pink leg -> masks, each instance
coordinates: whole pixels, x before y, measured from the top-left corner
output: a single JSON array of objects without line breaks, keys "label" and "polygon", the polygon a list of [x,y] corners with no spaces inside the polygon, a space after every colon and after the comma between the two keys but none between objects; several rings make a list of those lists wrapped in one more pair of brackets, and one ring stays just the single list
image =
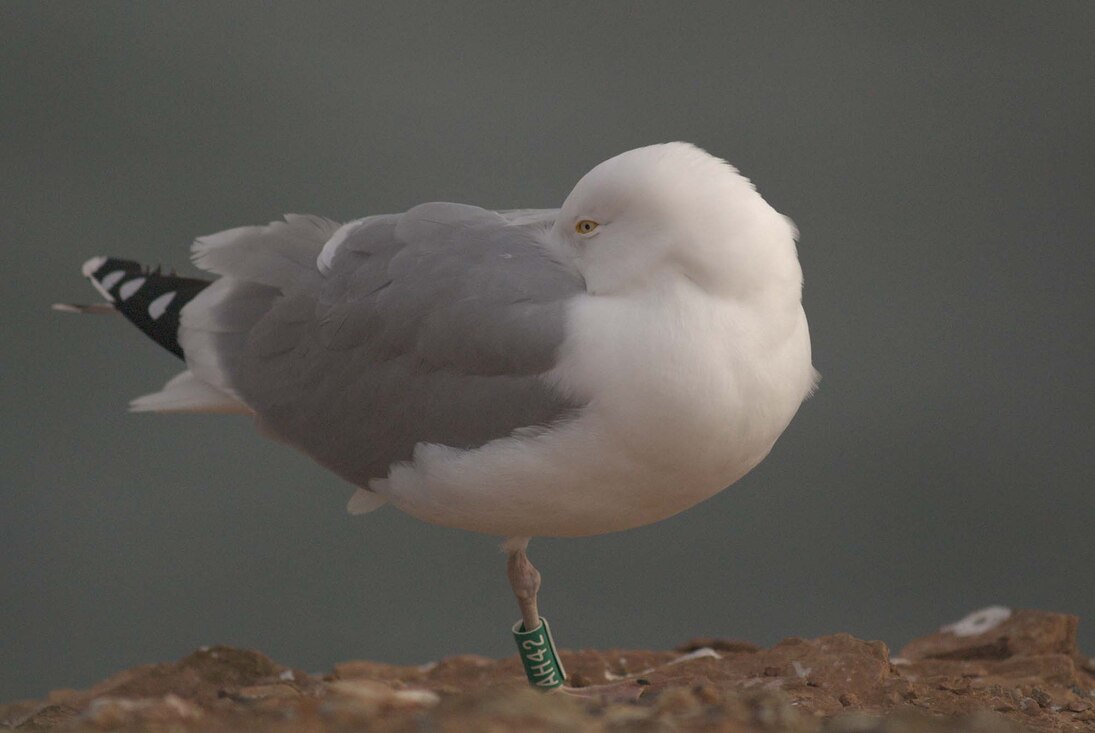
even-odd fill
[{"label": "pink leg", "polygon": [[529,560],[525,551],[527,539],[524,544],[510,551],[507,562],[507,572],[510,583],[519,605],[525,630],[531,630],[537,628],[540,624],[540,619],[537,603],[537,595],[541,582],[540,574]]},{"label": "pink leg", "polygon": [[[521,612],[522,622],[526,630],[536,629],[541,623],[537,602],[537,596],[541,583],[541,575],[529,560],[526,551],[528,538],[518,538],[507,541],[504,548],[508,551],[507,566],[507,574]],[[636,700],[642,693],[643,687],[633,679],[617,683],[579,688],[564,686],[556,689],[560,693],[589,698],[600,698],[612,700]]]}]

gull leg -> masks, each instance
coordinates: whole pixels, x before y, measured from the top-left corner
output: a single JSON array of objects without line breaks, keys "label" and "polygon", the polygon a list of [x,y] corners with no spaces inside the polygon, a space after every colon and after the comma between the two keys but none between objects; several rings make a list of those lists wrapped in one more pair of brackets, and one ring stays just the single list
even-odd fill
[{"label": "gull leg", "polygon": [[540,626],[540,616],[538,611],[537,596],[541,583],[541,575],[528,559],[526,550],[529,538],[519,538],[505,543],[508,552],[507,565],[507,572],[510,583],[520,609],[525,630],[532,630]]},{"label": "gull leg", "polygon": [[[541,625],[541,618],[538,611],[537,596],[541,583],[541,575],[529,560],[526,551],[529,538],[514,538],[507,541],[503,546],[508,555],[507,560],[507,575],[520,609],[524,631],[534,630]],[[595,698],[620,701],[634,701],[643,693],[643,684],[632,679],[617,683],[577,688],[566,686],[556,688],[557,692],[585,698]]]}]

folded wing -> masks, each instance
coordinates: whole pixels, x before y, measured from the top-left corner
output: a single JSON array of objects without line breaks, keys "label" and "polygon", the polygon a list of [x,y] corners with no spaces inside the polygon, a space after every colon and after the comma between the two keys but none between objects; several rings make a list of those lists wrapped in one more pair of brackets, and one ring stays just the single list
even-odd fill
[{"label": "folded wing", "polygon": [[[581,278],[540,245],[551,213],[513,217],[468,206],[437,203],[419,206],[401,215],[372,216],[347,228],[318,218],[294,217],[270,226],[235,230],[197,242],[194,262],[223,276],[183,309],[179,339],[193,376],[240,401],[253,411],[264,432],[294,446],[359,487],[386,475],[391,464],[410,459],[417,443],[435,443],[458,448],[474,448],[519,429],[547,425],[566,417],[578,405],[556,392],[542,376],[553,368],[563,336],[566,302],[585,290]],[[338,233],[337,247],[323,248]],[[322,251],[325,275],[316,265]]]}]

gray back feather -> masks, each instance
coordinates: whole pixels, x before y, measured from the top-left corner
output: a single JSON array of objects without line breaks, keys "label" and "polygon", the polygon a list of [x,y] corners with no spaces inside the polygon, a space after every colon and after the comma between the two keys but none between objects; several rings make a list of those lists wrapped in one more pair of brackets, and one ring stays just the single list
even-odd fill
[{"label": "gray back feather", "polygon": [[[245,271],[230,265],[218,271],[238,281],[224,286],[239,289],[239,303],[229,296],[189,322],[206,321],[224,383],[254,411],[264,432],[293,445],[358,486],[387,475],[390,464],[410,459],[416,443],[425,442],[471,449],[521,428],[551,424],[578,406],[553,391],[540,375],[553,368],[563,336],[566,301],[585,290],[580,277],[550,257],[536,237],[554,219],[551,211],[523,217],[454,204],[435,203],[419,206],[403,214],[371,217],[351,232],[336,252],[326,278],[315,271],[316,239],[300,245],[301,253],[287,252],[282,241],[268,251],[254,245]],[[221,313],[239,307],[245,327],[226,334]],[[265,297],[265,306],[256,314],[255,301]]]}]

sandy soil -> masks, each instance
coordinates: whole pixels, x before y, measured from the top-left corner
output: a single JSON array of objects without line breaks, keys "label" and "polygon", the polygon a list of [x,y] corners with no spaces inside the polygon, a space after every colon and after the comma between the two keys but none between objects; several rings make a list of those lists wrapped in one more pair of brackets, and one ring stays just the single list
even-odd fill
[{"label": "sandy soil", "polygon": [[[766,650],[744,642],[698,638],[672,651],[602,650],[561,651],[571,685],[589,692],[588,698],[534,692],[526,686],[517,656],[499,660],[466,655],[419,667],[403,667],[368,661],[342,662],[322,678],[286,667],[257,652],[223,647],[203,648],[176,662],[144,666],[120,672],[87,690],[55,690],[44,700],[0,704],[0,727],[20,730],[291,731],[677,731],[903,733],[923,732],[1095,731],[1095,661],[1076,650],[1076,617],[1045,612],[986,609],[911,643],[894,656],[883,643],[840,634],[808,640],[789,638]],[[589,687],[616,682],[610,696],[590,691]]]}]

